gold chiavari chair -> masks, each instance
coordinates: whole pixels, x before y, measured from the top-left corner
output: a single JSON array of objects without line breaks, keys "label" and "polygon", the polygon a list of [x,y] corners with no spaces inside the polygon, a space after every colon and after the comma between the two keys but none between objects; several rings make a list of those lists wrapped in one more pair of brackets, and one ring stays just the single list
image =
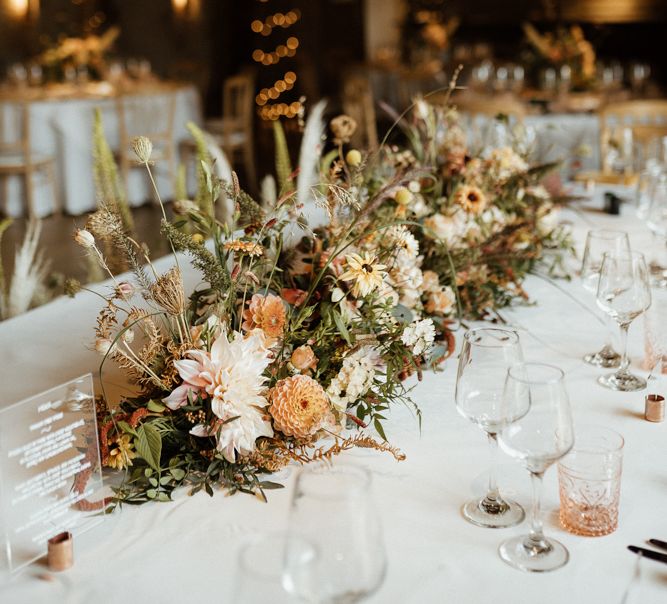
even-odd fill
[{"label": "gold chiavari chair", "polygon": [[255,162],[253,125],[254,119],[254,92],[255,80],[253,72],[246,72],[226,79],[223,85],[223,116],[219,119],[206,121],[205,129],[214,136],[218,144],[233,163],[235,156],[241,155],[246,176],[253,188],[257,186],[257,172]]},{"label": "gold chiavari chair", "polygon": [[360,76],[350,76],[345,81],[343,87],[343,109],[345,113],[356,121],[358,126],[350,142],[355,146],[373,151],[378,148],[378,138],[376,116],[373,96],[368,79]]},{"label": "gold chiavari chair", "polygon": [[122,178],[127,192],[131,169],[139,167],[136,156],[132,149],[132,140],[138,136],[147,136],[153,144],[153,151],[151,159],[157,163],[161,171],[166,167],[170,182],[175,183],[176,167],[174,144],[174,124],[176,97],[174,93],[155,94],[144,94],[120,95],[117,100],[117,107],[120,135],[120,144],[118,155]]},{"label": "gold chiavari chair", "polygon": [[[603,172],[610,171],[607,160],[611,146],[622,147],[625,141],[633,146],[635,152],[638,148],[644,158],[646,158],[652,145],[659,145],[662,137],[667,136],[667,100],[635,100],[608,104],[601,108],[598,114],[600,122],[600,146],[601,168]],[[629,153],[627,149],[621,149],[622,152]]]},{"label": "gold chiavari chair", "polygon": [[27,207],[27,213],[30,218],[35,217],[35,184],[34,179],[37,174],[44,173],[52,189],[54,213],[61,211],[56,179],[55,158],[35,152],[32,148],[30,141],[31,137],[31,128],[30,105],[24,102],[4,103],[0,110],[0,178],[2,182],[0,192],[3,209],[7,212],[9,176],[23,176],[25,188],[25,199]]}]

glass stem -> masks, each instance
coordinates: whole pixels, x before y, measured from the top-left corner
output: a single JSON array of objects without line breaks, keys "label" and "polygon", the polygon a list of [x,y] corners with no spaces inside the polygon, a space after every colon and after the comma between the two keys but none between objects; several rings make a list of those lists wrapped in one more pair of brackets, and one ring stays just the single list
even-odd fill
[{"label": "glass stem", "polygon": [[501,514],[507,511],[509,505],[501,498],[497,484],[496,476],[496,472],[498,453],[497,433],[487,433],[488,437],[490,454],[491,459],[490,464],[488,490],[484,498],[480,503],[481,509],[488,514]]},{"label": "glass stem", "polygon": [[499,500],[499,492],[497,484],[496,471],[498,456],[498,450],[497,433],[488,433],[488,437],[490,454],[490,467],[488,489],[486,499]]},{"label": "glass stem", "polygon": [[523,545],[530,551],[531,555],[535,555],[544,553],[550,550],[551,548],[543,533],[543,525],[541,517],[541,499],[543,476],[543,472],[531,472],[531,479],[533,490],[533,501],[531,513],[531,526],[529,535]]},{"label": "glass stem", "polygon": [[621,342],[622,358],[620,366],[618,372],[619,375],[627,373],[627,369],[629,365],[629,359],[627,353],[627,348],[628,332],[630,323],[620,323],[621,338]]}]

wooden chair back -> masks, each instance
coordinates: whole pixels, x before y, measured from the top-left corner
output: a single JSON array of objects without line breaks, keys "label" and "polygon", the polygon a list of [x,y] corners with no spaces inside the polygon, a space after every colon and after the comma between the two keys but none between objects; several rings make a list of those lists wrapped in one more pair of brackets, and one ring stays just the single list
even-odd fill
[{"label": "wooden chair back", "polygon": [[158,94],[120,95],[117,102],[121,148],[121,157],[131,152],[131,143],[133,138],[139,136],[145,136],[151,139],[153,145],[164,153],[171,153],[174,137],[174,123],[176,98],[173,93]]},{"label": "wooden chair back", "polygon": [[636,160],[644,160],[653,153],[652,149],[657,148],[659,154],[662,137],[667,136],[667,100],[635,100],[608,104],[601,108],[598,113],[600,122],[600,147],[601,167],[602,171],[609,171],[607,159],[612,146],[622,146],[625,139],[627,139],[626,132],[631,132],[633,151],[638,157],[634,157],[635,170],[640,168]]},{"label": "wooden chair back", "polygon": [[358,76],[353,76],[346,79],[343,88],[343,109],[345,113],[356,121],[358,126],[350,142],[355,146],[373,151],[378,148],[378,138],[376,116],[373,96],[368,79]]},{"label": "wooden chair back", "polygon": [[253,113],[254,103],[254,77],[252,73],[242,73],[226,79],[223,85],[223,130],[227,133],[242,131],[248,136],[252,136]]},{"label": "wooden chair back", "polygon": [[0,154],[7,155],[15,155],[20,156],[23,162],[29,164],[31,163],[31,153],[30,136],[31,132],[30,115],[30,108],[28,103],[22,102],[8,102],[2,104],[2,108],[0,108]]}]

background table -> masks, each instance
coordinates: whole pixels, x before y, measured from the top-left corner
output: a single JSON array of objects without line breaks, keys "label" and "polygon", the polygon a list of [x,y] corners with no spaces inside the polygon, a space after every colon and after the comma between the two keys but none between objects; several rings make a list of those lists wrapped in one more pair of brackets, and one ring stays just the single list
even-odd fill
[{"label": "background table", "polygon": [[[389,564],[385,582],[370,602],[375,604],[434,603],[477,604],[481,602],[567,604],[619,603],[633,573],[634,559],[625,546],[653,537],[667,539],[667,477],[667,423],[651,424],[642,419],[644,393],[609,392],[595,383],[601,371],[582,362],[581,357],[603,345],[604,327],[559,288],[593,309],[593,301],[577,281],[552,283],[529,277],[525,287],[538,304],[502,313],[519,330],[527,359],[557,364],[565,370],[576,423],[599,423],[621,432],[626,440],[619,530],[608,536],[596,538],[577,537],[562,530],[557,523],[558,492],[555,467],[547,473],[544,492],[545,531],[568,546],[572,558],[566,567],[548,574],[526,574],[508,567],[497,555],[497,545],[505,538],[528,531],[527,523],[505,530],[480,529],[464,521],[459,510],[465,500],[484,491],[488,461],[484,434],[456,413],[453,396],[457,356],[448,361],[441,373],[427,373],[412,393],[424,416],[422,432],[407,407],[393,408],[386,429],[390,441],[407,453],[407,461],[398,463],[388,456],[361,450],[343,456],[372,469],[377,512],[383,520]],[[268,505],[242,494],[233,497],[179,494],[173,503],[124,508],[76,542],[76,566],[48,582],[37,578],[45,570],[35,565],[16,577],[0,570],[0,602],[10,604],[42,602],[96,603],[161,602],[230,602],[237,549],[244,537],[254,532],[285,529],[294,470],[286,471],[286,490],[270,492]],[[73,300],[63,298],[0,325],[2,406],[89,371],[95,371],[100,359],[92,350],[94,318],[100,306],[98,297],[84,293]],[[563,218],[572,222],[579,249],[591,225],[629,229],[634,247],[649,238],[630,208],[625,208],[621,218],[590,212],[563,212]],[[646,560],[642,564],[641,603],[656,604],[667,602],[667,566]],[[530,487],[528,473],[506,457],[501,467],[501,490],[529,507]],[[636,367],[643,353],[641,318],[631,326],[631,351]],[[110,372],[107,383],[123,389],[117,372]],[[195,285],[199,278],[190,271],[186,276],[187,286]],[[158,262],[162,270],[172,263],[169,257]]]},{"label": "background table", "polygon": [[[56,156],[56,178],[61,202],[66,213],[78,215],[95,209],[97,205],[94,185],[92,165],[92,139],[94,111],[97,107],[101,110],[105,133],[112,150],[118,150],[120,135],[116,99],[112,97],[94,97],[40,98],[29,101],[31,125],[31,148],[35,153]],[[202,122],[199,94],[193,85],[163,85],[156,88],[155,94],[173,93],[175,97],[174,136],[175,153],[178,153],[178,142],[191,138],[186,126],[188,121]],[[150,198],[151,192],[148,178],[138,170],[131,170],[128,194],[128,201],[133,205],[138,205]],[[53,212],[53,194],[45,179],[39,173],[35,178],[35,211],[38,216],[45,216]],[[23,185],[22,178],[12,177],[9,184],[7,212],[10,216],[19,216],[25,213]],[[157,166],[160,191],[166,199],[170,199],[173,191],[173,181]],[[8,110],[8,102],[0,100],[0,120],[3,112]]]}]

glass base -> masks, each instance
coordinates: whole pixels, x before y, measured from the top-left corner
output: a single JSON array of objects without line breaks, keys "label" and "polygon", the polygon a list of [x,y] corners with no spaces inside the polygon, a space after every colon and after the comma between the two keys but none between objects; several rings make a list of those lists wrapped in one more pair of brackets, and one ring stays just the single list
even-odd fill
[{"label": "glass base", "polygon": [[517,525],[523,521],[525,517],[525,513],[522,507],[514,501],[501,499],[495,500],[491,500],[485,498],[468,501],[462,508],[462,512],[465,519],[477,526],[488,528],[505,528]]},{"label": "glass base", "polygon": [[595,353],[588,354],[583,357],[583,359],[586,363],[603,368],[616,368],[620,366],[621,360],[621,355],[617,353],[610,347],[606,347]]},{"label": "glass base", "polygon": [[617,372],[617,373],[605,375],[598,378],[598,383],[607,388],[618,391],[630,392],[642,390],[646,388],[647,384],[646,380],[638,376],[636,376],[628,372],[621,373]]},{"label": "glass base", "polygon": [[504,541],[498,549],[501,559],[511,566],[520,570],[528,572],[546,572],[558,569],[565,565],[569,559],[569,551],[558,541],[544,538],[539,542],[533,542],[528,534]]}]

